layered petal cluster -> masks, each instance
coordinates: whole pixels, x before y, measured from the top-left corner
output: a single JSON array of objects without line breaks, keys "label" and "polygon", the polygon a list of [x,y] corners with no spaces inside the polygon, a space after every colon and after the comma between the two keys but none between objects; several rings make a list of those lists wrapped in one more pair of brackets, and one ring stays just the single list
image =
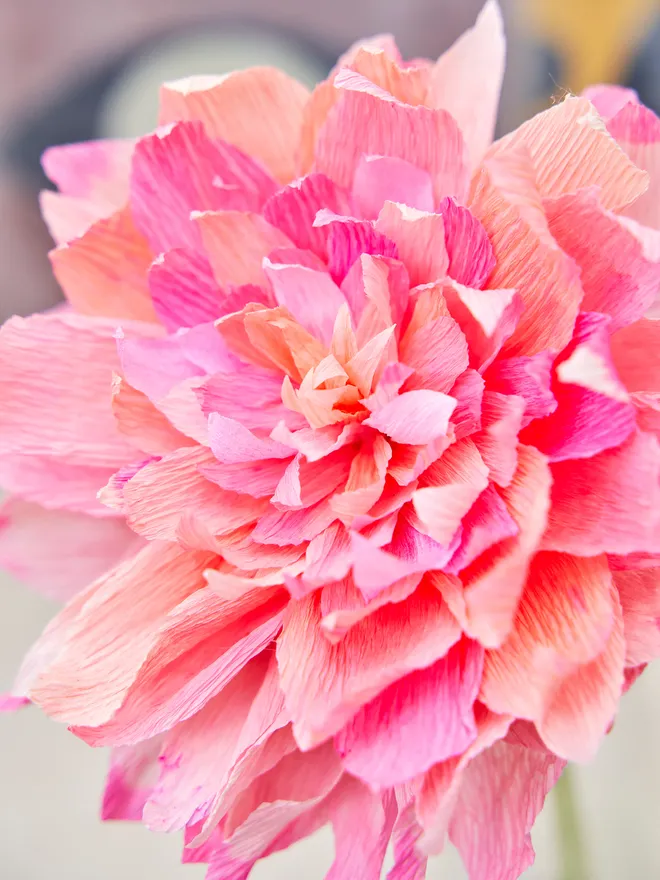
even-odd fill
[{"label": "layered petal cluster", "polygon": [[0,482],[12,495],[3,510],[0,561],[22,578],[67,601],[23,663],[9,708],[29,699],[89,744],[113,748],[102,813],[109,819],[140,819],[153,830],[185,832],[185,861],[208,863],[208,880],[244,880],[258,860],[332,822],[337,849],[329,880],[378,880],[388,842],[395,842],[390,880],[423,878],[427,857],[452,839],[474,880],[514,880],[533,861],[529,829],[566,761],[591,759],[615,717],[621,694],[660,649],[660,309],[660,121],[629,92],[603,87],[564,100],[492,144],[504,55],[500,11],[490,0],[475,26],[435,63],[403,60],[387,36],[357,44],[312,93],[277,70],[251,69],[219,78],[197,77],[163,86],[159,130],[138,140],[53,148],[43,162],[60,192],[44,194],[43,209],[57,246],[50,256],[69,305],[49,313],[7,322],[0,335]]}]

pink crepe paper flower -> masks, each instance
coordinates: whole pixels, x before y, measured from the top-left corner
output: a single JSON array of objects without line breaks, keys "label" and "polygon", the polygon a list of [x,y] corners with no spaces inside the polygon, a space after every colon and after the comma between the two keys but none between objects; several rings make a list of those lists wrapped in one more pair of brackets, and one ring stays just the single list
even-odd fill
[{"label": "pink crepe paper flower", "polygon": [[390,880],[423,878],[427,857],[452,839],[474,880],[514,880],[533,860],[529,829],[566,761],[591,759],[612,723],[623,690],[660,651],[660,358],[660,120],[630,93],[603,87],[565,100],[492,144],[504,57],[501,14],[491,0],[477,22],[438,62],[403,62],[390,37],[356,44],[312,93],[277,70],[256,69],[164,85],[159,130],[138,140],[52,148],[43,163],[61,192],[44,194],[43,211],[57,244],[50,257],[69,306],[5,324],[0,337],[0,481],[11,495],[3,510],[0,559],[15,574],[68,601],[25,660],[7,710],[29,699],[88,743],[113,748],[103,811],[106,819],[140,819],[153,830],[185,832],[185,861],[209,863],[208,880],[245,879],[256,861],[332,822],[337,844],[330,880],[377,880],[389,840],[395,841]]}]

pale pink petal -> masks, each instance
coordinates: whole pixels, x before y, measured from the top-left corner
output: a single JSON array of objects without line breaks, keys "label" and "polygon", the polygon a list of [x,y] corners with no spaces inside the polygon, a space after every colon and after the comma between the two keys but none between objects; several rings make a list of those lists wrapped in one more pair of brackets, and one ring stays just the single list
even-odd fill
[{"label": "pale pink petal", "polygon": [[[202,573],[212,563],[212,553],[185,552],[174,545],[150,543],[135,557],[121,564],[113,571],[76,596],[54,620],[32,651],[33,661],[41,665],[37,679],[33,685],[35,701],[53,717],[73,723],[104,723],[119,706],[127,689],[156,639],[157,632],[165,616],[182,601],[204,585]],[[110,627],[109,622],[114,614],[118,622],[117,627]]]},{"label": "pale pink petal", "polygon": [[135,458],[135,451],[116,429],[112,415],[110,391],[113,371],[119,369],[112,322],[61,312],[10,319],[0,331],[0,386],[3,404],[0,419],[0,448],[4,454],[18,453],[58,460],[64,465],[116,468]]},{"label": "pale pink petal", "polygon": [[465,516],[481,493],[488,486],[488,468],[474,443],[469,438],[454,444],[426,471],[421,482],[422,488],[417,489],[413,496],[413,504],[415,511],[425,530],[432,538],[442,544],[450,543]]},{"label": "pale pink petal", "polygon": [[396,804],[391,793],[383,795],[375,794],[353,781],[353,791],[344,793],[337,802],[332,814],[333,829],[336,843],[335,860],[325,880],[351,880],[359,874],[360,880],[379,880],[386,851],[396,817]]},{"label": "pale pink petal", "polygon": [[229,464],[215,463],[200,467],[200,471],[204,477],[224,489],[231,491],[250,495],[255,498],[272,497],[289,464],[287,460],[274,458],[263,460],[227,463]]},{"label": "pale pink petal", "polygon": [[656,229],[660,228],[660,211],[658,207],[658,198],[660,191],[657,174],[658,165],[660,158],[660,120],[652,110],[639,103],[629,102],[608,121],[608,130],[636,166],[648,172],[650,176],[649,188],[636,201],[625,208],[623,213],[639,222]]},{"label": "pale pink petal", "polygon": [[282,380],[280,375],[271,370],[260,369],[252,365],[237,365],[236,369],[229,372],[217,372],[205,380],[197,387],[196,392],[203,412],[207,417],[212,413],[217,413],[240,422],[248,430],[271,430],[283,420],[293,428],[294,415],[282,404],[281,395]]},{"label": "pale pink petal", "polygon": [[465,193],[467,173],[464,144],[459,128],[446,111],[402,105],[382,91],[372,87],[372,93],[359,89],[371,86],[369,81],[358,76],[347,71],[349,77],[336,76],[334,84],[342,93],[338,102],[330,111],[316,142],[316,168],[343,186],[351,187],[358,164],[363,155],[377,155],[409,161],[430,174],[436,199],[452,194],[461,199]]},{"label": "pale pink petal", "polygon": [[158,778],[159,765],[158,761],[161,745],[160,736],[136,745],[117,748],[111,751],[110,767],[106,781],[100,815],[103,820],[142,821],[144,809]]},{"label": "pale pink petal", "polygon": [[657,528],[660,511],[659,505],[660,451],[656,438],[649,434],[636,433],[619,448],[605,451],[590,459],[555,463],[552,467],[553,484],[548,526],[543,543],[544,548],[588,556],[606,552],[624,554],[641,551],[658,552]]},{"label": "pale pink petal", "polygon": [[328,345],[331,341],[337,312],[346,301],[342,292],[325,271],[316,271],[302,266],[278,264],[265,260],[264,271],[272,286],[277,304],[286,307],[293,316],[313,335]]},{"label": "pale pink petal", "polygon": [[[437,590],[421,588],[402,604],[384,606],[350,629],[340,642],[331,645],[321,630],[320,598],[315,594],[289,606],[277,650],[281,684],[294,722],[294,733],[300,746],[307,749],[333,735],[347,723],[361,707],[391,683],[407,673],[430,665],[440,658],[459,637],[459,629]],[[409,624],[402,630],[400,625],[402,612]]]},{"label": "pale pink petal", "polygon": [[378,216],[386,201],[399,203],[423,212],[432,212],[434,208],[433,181],[429,173],[402,159],[376,155],[365,155],[360,158],[355,171],[352,194],[361,216],[374,221]]},{"label": "pale pink petal", "polygon": [[455,574],[468,567],[484,552],[495,545],[507,539],[516,537],[520,530],[498,493],[491,484],[483,491],[462,521],[463,532],[460,546],[444,571]]},{"label": "pale pink petal", "polygon": [[7,713],[13,713],[29,705],[30,704],[30,700],[24,697],[8,694],[0,693],[0,714]]},{"label": "pale pink petal", "polygon": [[588,99],[595,107],[603,119],[608,121],[629,103],[639,104],[639,98],[636,90],[613,84],[598,84],[586,87],[582,92],[582,96]]},{"label": "pale pink petal", "polygon": [[239,421],[228,417],[218,412],[212,412],[209,416],[209,433],[211,449],[216,458],[224,464],[231,464],[247,462],[254,462],[265,459],[280,459],[291,458],[294,450],[269,438],[260,438],[247,428]]},{"label": "pale pink petal", "polygon": [[303,110],[309,95],[307,89],[278,69],[263,67],[257,67],[230,73],[220,77],[207,76],[193,77],[164,85],[161,90],[161,106],[159,120],[161,124],[184,120],[200,120],[209,136],[222,139],[261,161],[282,184],[295,177],[295,153],[303,122]]},{"label": "pale pink petal", "polygon": [[130,167],[135,143],[130,140],[101,140],[49,147],[44,153],[41,160],[45,173],[61,192],[71,196],[109,203],[116,209],[121,208],[128,199]]},{"label": "pale pink petal", "polygon": [[427,857],[417,851],[416,845],[421,833],[421,828],[417,821],[413,803],[399,813],[393,832],[394,864],[388,873],[386,880],[425,880],[427,867]]},{"label": "pale pink petal", "polygon": [[401,394],[369,417],[364,423],[383,432],[396,442],[416,445],[425,444],[446,434],[450,418],[456,404],[455,400],[440,392],[427,390],[416,390]]},{"label": "pale pink petal", "polygon": [[458,402],[452,416],[451,420],[457,440],[480,430],[481,425],[481,414],[482,402],[485,384],[483,377],[475,370],[468,368],[456,381],[448,393]]},{"label": "pale pink petal", "polygon": [[140,539],[119,519],[94,517],[69,511],[49,511],[38,505],[11,498],[0,507],[0,565],[18,579],[53,599],[66,600],[140,547]]},{"label": "pale pink petal", "polygon": [[409,206],[387,201],[384,205],[378,217],[376,228],[396,244],[398,255],[407,268],[412,286],[431,282],[442,279],[447,273],[449,259],[445,244],[445,230],[443,216],[439,214],[420,211]]},{"label": "pale pink petal", "polygon": [[466,141],[472,165],[476,165],[492,142],[497,114],[505,61],[505,42],[502,18],[498,3],[494,0],[488,0],[474,27],[465,32],[439,59],[432,70],[427,101],[430,106],[447,110],[457,121]]},{"label": "pale pink petal", "polygon": [[457,282],[450,282],[444,286],[443,290],[448,309],[467,339],[470,356],[470,366],[482,372],[490,365],[510,337],[514,334],[520,318],[524,313],[524,305],[522,299],[514,289],[499,289],[477,290],[463,286]]},{"label": "pale pink petal", "polygon": [[484,649],[474,642],[464,641],[452,648],[446,656],[426,669],[414,672],[392,684],[358,712],[356,716],[335,736],[335,745],[346,769],[375,789],[383,789],[412,779],[435,764],[463,752],[477,736],[473,707],[480,685]]},{"label": "pale pink petal", "polygon": [[450,839],[459,851],[472,880],[516,880],[535,860],[530,835],[530,831],[548,793],[558,779],[564,767],[564,762],[552,754],[502,742],[496,744],[475,759],[466,769],[449,830]]}]

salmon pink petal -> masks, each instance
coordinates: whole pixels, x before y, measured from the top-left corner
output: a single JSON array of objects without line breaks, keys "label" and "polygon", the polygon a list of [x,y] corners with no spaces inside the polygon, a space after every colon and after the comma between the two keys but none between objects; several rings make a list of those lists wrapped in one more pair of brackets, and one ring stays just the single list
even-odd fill
[{"label": "salmon pink petal", "polygon": [[154,321],[155,315],[147,284],[147,271],[153,259],[153,253],[135,225],[128,209],[124,208],[92,223],[82,236],[51,251],[49,255],[54,273],[69,303],[82,314],[99,315],[115,318]]},{"label": "salmon pink petal", "polygon": [[336,842],[335,860],[325,880],[351,880],[358,870],[362,880],[379,880],[388,844],[396,817],[396,804],[392,794],[379,795],[370,792],[362,785],[358,792],[352,796],[345,794],[341,799],[337,798],[337,805],[332,814],[333,829]]},{"label": "salmon pink petal", "polygon": [[149,288],[157,315],[168,331],[174,332],[181,327],[189,327],[215,320],[220,314],[223,297],[219,287],[212,273],[210,263],[203,255],[191,249],[179,248],[160,255],[154,262],[149,271]]},{"label": "salmon pink petal", "polygon": [[657,179],[660,155],[660,119],[652,110],[638,103],[629,102],[608,121],[608,130],[636,166],[650,173],[650,181],[648,189],[633,203],[627,206],[623,213],[639,222],[656,229],[660,229],[660,212],[658,208],[658,195],[660,191]]},{"label": "salmon pink petal", "polygon": [[564,767],[564,761],[551,754],[500,741],[481,754],[467,767],[449,830],[450,839],[459,851],[472,880],[516,880],[535,860],[530,835],[531,826],[542,807],[547,794],[557,781]]},{"label": "salmon pink petal", "polygon": [[430,174],[410,162],[401,159],[378,155],[363,155],[359,161],[354,174],[352,195],[361,216],[369,220],[376,220],[386,202],[395,202],[423,212],[432,212],[434,208],[433,183]]},{"label": "salmon pink petal", "polygon": [[445,243],[449,261],[447,273],[453,279],[464,286],[480,289],[488,279],[496,264],[492,246],[482,225],[467,208],[458,205],[454,199],[447,197],[440,203],[438,211],[443,217],[445,236]]},{"label": "salmon pink petal", "polygon": [[426,103],[430,64],[405,64],[399,55],[398,50],[382,45],[376,45],[373,40],[368,43],[357,47],[356,51],[344,56],[339,62],[340,67],[344,64],[387,92],[401,103],[416,106]]},{"label": "salmon pink petal", "polygon": [[556,246],[547,229],[547,223],[542,212],[540,197],[527,154],[513,153],[509,157],[500,155],[484,164],[474,177],[468,202],[470,210],[484,226],[493,249],[496,265],[487,282],[488,289],[515,289],[526,305],[515,330],[506,343],[505,350],[509,355],[533,355],[546,350],[560,350],[568,343],[583,294],[577,265]]},{"label": "salmon pink petal", "polygon": [[[55,619],[35,647],[33,657],[43,663],[34,688],[36,702],[53,710],[53,715],[72,723],[104,723],[120,705],[126,690],[156,639],[157,633],[165,615],[204,584],[202,574],[214,559],[210,553],[185,552],[173,545],[151,543],[131,559],[126,561],[78,595]],[[111,633],[102,623],[113,613],[122,621],[118,630]],[[67,639],[73,623],[75,636],[72,640]]]},{"label": "salmon pink petal", "polygon": [[[368,702],[390,684],[409,672],[429,666],[445,654],[459,638],[459,628],[436,589],[421,588],[412,596],[399,605],[385,605],[350,629],[340,642],[331,645],[320,628],[321,612],[319,596],[313,595],[289,605],[277,649],[281,685],[293,720],[296,740],[303,749],[309,749],[336,733]],[[404,631],[399,627],[400,613],[405,613],[409,624]]]},{"label": "salmon pink petal", "polygon": [[327,230],[314,224],[317,215],[320,210],[326,209],[338,215],[349,215],[351,211],[348,193],[337,185],[326,175],[318,173],[311,173],[274,193],[265,205],[263,211],[265,219],[280,230],[299,248],[310,251],[325,261],[327,254]]},{"label": "salmon pink petal", "polygon": [[384,205],[378,217],[376,228],[396,244],[398,255],[408,270],[411,285],[425,284],[444,278],[447,273],[449,259],[445,245],[445,229],[442,214],[424,212],[408,206],[387,201]]},{"label": "salmon pink petal", "polygon": [[473,707],[480,685],[484,650],[474,642],[463,641],[451,648],[447,655],[428,668],[414,672],[392,684],[362,708],[352,720],[335,736],[335,745],[346,769],[376,790],[396,785],[414,778],[435,764],[463,752],[477,736]]},{"label": "salmon pink petal", "polygon": [[554,198],[589,186],[599,186],[602,206],[615,211],[620,211],[644,193],[648,186],[648,175],[634,164],[609,136],[597,112],[587,99],[568,95],[560,104],[538,114],[519,128],[493,145],[489,155],[498,155],[519,147],[525,147],[531,157],[539,190],[542,196]]},{"label": "salmon pink petal", "polygon": [[38,505],[14,498],[7,501],[0,507],[0,564],[17,578],[47,596],[62,601],[67,600],[86,585],[109,570],[119,561],[137,551],[141,542],[120,519],[95,517],[66,510],[50,511]]},{"label": "salmon pink petal", "polygon": [[[532,558],[537,550],[546,527],[550,498],[551,475],[547,459],[532,447],[519,445],[517,468],[509,487],[497,490],[520,533],[508,539],[491,554],[484,554],[460,574],[465,586],[466,632],[487,647],[499,646],[509,633]],[[466,522],[466,541],[470,540],[471,530]]]},{"label": "salmon pink petal", "polygon": [[216,281],[220,286],[249,284],[260,285],[267,285],[262,266],[263,260],[273,249],[290,245],[289,240],[277,229],[265,221],[261,215],[245,211],[231,210],[207,211],[194,214],[193,225],[198,229]]},{"label": "salmon pink petal", "polygon": [[342,284],[342,288],[357,326],[357,341],[362,347],[377,333],[393,325],[400,325],[403,319],[408,306],[410,285],[407,271],[400,261],[373,255],[363,254],[354,264]]},{"label": "salmon pink petal", "polygon": [[416,820],[413,804],[403,811],[400,811],[393,832],[394,864],[388,873],[386,880],[425,880],[427,867],[427,858],[417,851],[416,845],[421,833],[421,828]]},{"label": "salmon pink petal", "polygon": [[525,402],[525,409],[521,425],[524,427],[535,419],[542,419],[555,411],[557,407],[557,402],[551,389],[552,369],[554,358],[550,352],[542,352],[531,357],[519,357],[498,359],[490,366],[485,375],[489,390],[508,395],[515,395],[523,398]]},{"label": "salmon pink petal", "polygon": [[587,556],[596,555],[603,552],[626,554],[641,551],[657,552],[657,529],[659,513],[658,482],[660,474],[660,450],[657,439],[649,434],[636,433],[617,449],[605,451],[590,459],[555,463],[552,467],[553,484],[548,527],[543,543],[545,548]]},{"label": "salmon pink petal", "polygon": [[274,68],[258,67],[230,73],[220,77],[200,76],[169,83],[161,88],[160,124],[182,121],[201,121],[209,137],[223,139],[263,163],[278,181],[285,183],[295,177],[294,159],[298,140],[302,127],[304,106],[310,94],[304,87],[281,71]]},{"label": "salmon pink petal", "polygon": [[454,195],[460,199],[464,196],[467,180],[464,142],[458,126],[446,111],[403,105],[365,79],[348,71],[335,78],[335,87],[342,92],[339,101],[330,111],[316,142],[316,169],[326,174],[340,185],[351,188],[359,161],[363,155],[376,155],[400,159],[410,162],[430,174],[436,200],[448,195]]},{"label": "salmon pink petal", "polygon": [[205,379],[195,390],[203,413],[208,416],[212,413],[219,413],[228,418],[234,419],[250,430],[271,430],[283,420],[291,424],[293,415],[281,402],[281,377],[272,371],[260,369],[251,365],[238,365],[233,372],[218,372]]},{"label": "salmon pink petal", "polygon": [[560,246],[580,267],[584,297],[581,307],[583,311],[604,313],[612,317],[611,332],[642,317],[653,303],[660,287],[660,262],[647,258],[641,240],[616,217],[604,211],[599,204],[597,191],[584,190],[575,195],[565,195],[555,200],[545,200],[544,206],[548,220],[550,231]]},{"label": "salmon pink petal", "polygon": [[[599,673],[588,667],[606,650],[611,636],[622,646],[621,615],[616,594],[607,565],[603,558],[580,559],[559,554],[540,553],[534,558],[511,635],[502,647],[487,654],[481,698],[492,711],[512,714],[535,721],[547,745],[564,756],[582,760],[592,753],[611,722],[616,706],[611,699],[618,682],[617,701],[620,694],[623,672],[623,651],[621,646],[618,674],[612,663]],[[544,732],[546,721],[550,731],[560,722],[556,715],[557,709],[566,723],[566,710],[570,712],[573,725],[580,724],[581,736],[572,737],[566,725],[562,735],[556,728],[546,741]],[[592,681],[590,705],[580,709],[578,693],[586,688],[590,677]],[[602,687],[592,687],[599,678],[603,683]]]},{"label": "salmon pink petal", "polygon": [[432,70],[427,101],[430,106],[447,110],[456,120],[465,138],[472,166],[476,165],[492,142],[494,132],[505,61],[505,39],[501,13],[496,0],[489,0],[484,7],[474,27],[465,32],[439,59]]},{"label": "salmon pink petal", "polygon": [[611,341],[612,353],[617,372],[626,388],[632,392],[654,391],[658,386],[660,379],[660,321],[642,319],[631,325],[623,328],[614,334]]},{"label": "salmon pink petal", "polygon": [[456,405],[456,401],[445,394],[429,390],[416,390],[401,394],[369,417],[364,423],[381,431],[399,443],[419,445],[428,443],[446,434],[451,415]]},{"label": "salmon pink petal", "polygon": [[656,567],[642,570],[622,570],[613,572],[613,579],[618,592],[622,610],[626,649],[626,666],[630,667],[646,663],[660,656],[660,602],[658,598],[658,585],[659,571]]},{"label": "salmon pink petal", "polygon": [[279,459],[268,459],[254,462],[250,461],[227,464],[211,464],[200,468],[202,475],[207,479],[224,489],[234,492],[248,494],[255,498],[266,497],[271,497],[275,491],[288,465],[288,461]]},{"label": "salmon pink petal", "polygon": [[177,540],[179,529],[187,513],[193,514],[212,536],[228,533],[246,524],[256,522],[266,508],[266,501],[226,491],[205,478],[200,469],[214,463],[213,455],[203,447],[182,449],[144,467],[124,487],[124,499],[127,522],[135,531],[151,540]]},{"label": "salmon pink petal", "polygon": [[618,446],[636,429],[635,410],[624,387],[615,372],[609,349],[609,319],[605,315],[581,313],[577,320],[574,339],[556,363],[556,380],[553,387],[557,408],[552,414],[530,426],[520,438],[527,444],[535,446],[553,461],[591,457],[606,449]]},{"label": "salmon pink petal", "polygon": [[342,292],[325,271],[319,271],[296,265],[273,264],[267,259],[264,264],[264,271],[272,286],[277,304],[286,307],[293,316],[312,334],[326,344],[331,342],[337,312],[346,301]]}]

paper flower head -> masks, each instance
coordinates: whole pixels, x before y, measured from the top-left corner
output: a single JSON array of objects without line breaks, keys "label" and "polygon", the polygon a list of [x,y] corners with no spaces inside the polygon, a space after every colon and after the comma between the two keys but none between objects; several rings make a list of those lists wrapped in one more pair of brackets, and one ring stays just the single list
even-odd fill
[{"label": "paper flower head", "polygon": [[533,861],[529,828],[566,761],[590,759],[611,725],[624,689],[660,650],[660,395],[660,323],[652,317],[660,276],[660,121],[629,92],[604,87],[566,99],[493,144],[492,137],[505,53],[499,10],[489,1],[476,25],[436,62],[404,62],[389,37],[357,44],[312,93],[277,70],[257,69],[165,85],[159,130],[134,142],[104,142],[51,149],[43,164],[61,192],[43,194],[44,214],[57,243],[51,261],[69,305],[42,315],[8,321],[0,336],[0,481],[12,495],[4,509],[0,556],[8,568],[68,602],[25,659],[13,699],[27,698],[90,744],[114,748],[103,808],[106,818],[142,819],[152,830],[185,830],[185,860],[209,862],[208,880],[242,880],[256,861],[331,822],[337,844],[331,880],[378,880],[389,839],[395,842],[390,880],[415,880],[449,836],[460,852],[472,880],[513,880]]}]

